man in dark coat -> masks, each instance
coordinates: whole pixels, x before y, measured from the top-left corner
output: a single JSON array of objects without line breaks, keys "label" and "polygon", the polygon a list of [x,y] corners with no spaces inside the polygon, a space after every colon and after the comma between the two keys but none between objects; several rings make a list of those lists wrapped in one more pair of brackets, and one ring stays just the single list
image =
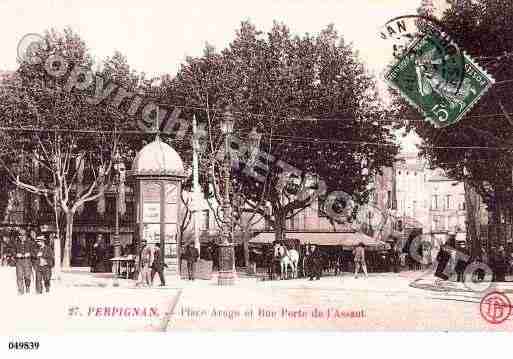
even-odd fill
[{"label": "man in dark coat", "polygon": [[199,255],[198,251],[190,242],[186,247],[185,251],[184,256],[187,261],[187,265],[188,277],[189,280],[194,280],[196,263],[198,259]]},{"label": "man in dark coat", "polygon": [[310,246],[309,265],[309,280],[313,280],[315,278],[316,280],[320,280],[321,274],[321,268],[322,264],[321,261],[322,259],[319,251],[314,244]]},{"label": "man in dark coat", "polygon": [[103,241],[103,234],[98,234],[98,238],[94,244],[92,249],[91,272],[101,273],[105,272],[105,247]]},{"label": "man in dark coat", "polygon": [[454,249],[456,244],[455,237],[454,235],[450,235],[445,245],[441,246],[440,250],[437,256],[437,267],[435,272],[435,276],[440,279],[444,280],[448,280],[451,274],[447,272],[451,270],[445,267],[448,266],[451,256],[449,251],[451,248]]},{"label": "man in dark coat", "polygon": [[19,296],[30,292],[30,288],[32,273],[32,264],[31,259],[35,244],[29,239],[28,240],[26,231],[23,228],[19,233],[18,237],[12,245],[11,252],[16,261],[16,272],[18,292]]},{"label": "man in dark coat", "polygon": [[154,278],[156,273],[158,273],[160,281],[160,286],[165,286],[164,269],[166,265],[163,260],[162,249],[161,251],[160,245],[158,242],[155,246],[153,254],[153,261],[151,265],[151,285],[153,285]]},{"label": "man in dark coat", "polygon": [[493,267],[494,275],[494,281],[499,282],[504,282],[507,271],[507,260],[505,250],[503,246],[500,246],[498,250],[494,253],[494,269]]},{"label": "man in dark coat", "polygon": [[52,273],[52,269],[54,265],[54,253],[52,249],[48,246],[44,240],[44,236],[37,236],[37,244],[34,249],[33,255],[34,261],[34,265],[36,285],[36,290],[38,294],[42,294],[43,290],[43,281],[47,293],[50,291],[50,282]]},{"label": "man in dark coat", "polygon": [[[457,258],[456,260],[455,271],[457,275],[457,282],[464,282],[464,273],[466,268],[468,264],[467,261],[466,261],[461,258]],[[458,244],[456,249],[457,249],[459,253],[467,254],[466,251],[467,253],[465,246]]]}]

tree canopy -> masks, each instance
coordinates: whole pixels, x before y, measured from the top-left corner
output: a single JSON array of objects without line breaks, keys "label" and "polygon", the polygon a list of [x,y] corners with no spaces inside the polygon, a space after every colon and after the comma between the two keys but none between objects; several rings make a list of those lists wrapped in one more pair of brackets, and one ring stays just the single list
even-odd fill
[{"label": "tree canopy", "polygon": [[[235,122],[235,133],[240,139],[239,143],[247,144],[247,135],[254,126],[262,135],[260,166],[250,171],[242,164],[236,172],[236,181],[247,201],[261,214],[269,213],[256,205],[262,197],[273,206],[273,215],[268,218],[273,223],[279,215],[280,222],[296,213],[310,203],[310,199],[279,191],[280,176],[290,171],[290,166],[299,170],[296,176],[300,186],[307,186],[311,177],[321,178],[325,182],[328,191],[342,190],[362,201],[366,199],[366,186],[371,178],[362,174],[362,162],[370,174],[381,167],[392,163],[396,150],[390,128],[383,125],[388,114],[378,99],[373,78],[368,74],[351,45],[346,43],[331,24],[318,34],[293,35],[285,24],[276,23],[266,35],[249,22],[243,22],[229,46],[218,53],[210,44],[205,47],[203,56],[187,59],[174,79],[165,84],[168,96],[197,116],[199,121],[207,125],[210,158],[214,157],[222,143],[219,128],[226,106],[230,106]],[[260,181],[247,174],[254,171],[260,175]]]},{"label": "tree canopy", "polygon": [[510,95],[513,88],[513,57],[511,53],[513,46],[513,5],[510,1],[498,0],[481,0],[477,1],[464,0],[453,2],[440,21],[446,31],[457,44],[497,81],[466,116],[456,124],[442,129],[436,129],[422,118],[416,111],[403,101],[396,98],[398,119],[403,122],[406,120],[408,130],[414,130],[423,140],[422,154],[428,158],[432,166],[443,168],[448,176],[457,180],[464,180],[480,193],[493,216],[497,218],[504,214],[508,217],[512,217],[512,156],[513,142],[511,138],[513,123],[511,116],[513,109],[513,100]]}]

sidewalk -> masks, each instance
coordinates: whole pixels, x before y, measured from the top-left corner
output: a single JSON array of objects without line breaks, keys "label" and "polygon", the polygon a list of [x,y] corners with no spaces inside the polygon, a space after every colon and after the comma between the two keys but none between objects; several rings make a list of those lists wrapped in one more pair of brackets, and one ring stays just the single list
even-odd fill
[{"label": "sidewalk", "polygon": [[[472,284],[463,283],[449,280],[447,281],[440,280],[431,273],[423,275],[419,273],[419,277],[413,280],[409,285],[413,288],[436,292],[444,292],[448,293],[452,292],[471,293],[481,293],[472,288]],[[513,293],[513,281],[509,281],[512,279],[509,275],[507,278],[508,282],[490,282],[488,286],[484,282],[482,285],[486,292],[491,291],[495,291],[507,293]],[[479,283],[475,284],[479,286]]]},{"label": "sidewalk", "polygon": [[0,282],[3,288],[2,293],[2,305],[0,309],[0,334],[9,335],[37,333],[58,333],[112,331],[162,331],[166,330],[171,311],[179,300],[181,290],[177,289],[160,290],[156,288],[135,289],[135,281],[130,281],[126,283],[120,282],[120,287],[113,287],[111,278],[78,271],[64,272],[61,281],[52,280],[50,293],[36,294],[33,279],[30,293],[21,296],[17,295],[15,268],[11,267],[0,267]]},{"label": "sidewalk", "polygon": [[[347,286],[349,282],[355,289],[368,287],[370,283],[361,275],[355,281],[353,273],[345,272],[338,276],[328,275],[324,275],[320,281],[308,281],[307,278],[301,278],[285,280],[263,280],[262,277],[249,276],[244,273],[240,273],[236,278],[234,286],[241,287],[260,285],[265,287],[272,286],[279,288],[283,288],[301,286],[305,283],[310,287],[314,287],[325,286],[328,281],[330,287],[339,286],[344,289],[348,289]],[[136,280],[119,278],[116,279],[112,273],[90,273],[88,268],[72,268],[68,271],[63,271],[61,275],[61,285],[68,287],[97,287],[102,288],[115,287],[131,289],[138,288],[136,285]],[[183,289],[189,286],[201,287],[217,286],[217,272],[213,272],[210,280],[199,279],[191,281],[177,277],[172,277],[165,274],[166,286],[162,287],[159,286],[160,282],[156,275],[153,288],[158,289]],[[395,278],[402,283],[406,280],[414,280],[423,273],[419,271],[405,271],[397,273],[370,273],[368,281],[375,282],[376,280],[379,288],[379,279],[393,280]],[[400,286],[404,289],[404,285]]]}]

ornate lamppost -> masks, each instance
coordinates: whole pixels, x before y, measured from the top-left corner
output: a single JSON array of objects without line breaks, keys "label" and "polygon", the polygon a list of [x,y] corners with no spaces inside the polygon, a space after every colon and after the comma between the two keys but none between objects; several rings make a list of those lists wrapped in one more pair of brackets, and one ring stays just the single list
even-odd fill
[{"label": "ornate lamppost", "polygon": [[[218,285],[234,285],[235,277],[234,232],[236,224],[236,218],[232,204],[231,199],[237,202],[241,202],[240,198],[239,194],[235,192],[232,186],[231,171],[231,163],[232,161],[230,147],[230,139],[233,133],[235,120],[231,112],[226,111],[221,125],[221,131],[224,136],[224,159],[222,169],[222,179],[223,195],[219,198],[222,212],[220,224],[221,226],[221,243],[219,243],[219,266]],[[254,127],[248,136],[249,152],[249,157],[245,165],[251,166],[258,153],[261,136]],[[241,203],[237,203],[239,207]]]},{"label": "ornate lamppost", "polygon": [[125,165],[119,153],[117,149],[113,159],[115,172],[116,203],[115,214],[115,231],[113,243],[114,247],[114,257],[120,257],[121,255],[120,236],[119,231],[120,223],[119,225],[120,210],[120,206],[122,198],[121,194],[122,190],[120,187],[124,185],[125,177]]}]

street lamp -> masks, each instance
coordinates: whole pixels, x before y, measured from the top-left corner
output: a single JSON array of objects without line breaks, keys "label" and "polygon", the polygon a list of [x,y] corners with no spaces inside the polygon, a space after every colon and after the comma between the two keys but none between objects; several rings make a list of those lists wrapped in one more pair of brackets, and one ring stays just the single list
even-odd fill
[{"label": "street lamp", "polygon": [[234,124],[234,119],[231,112],[227,110],[221,123],[221,131],[225,137],[225,153],[223,167],[223,172],[224,194],[222,201],[223,224],[222,229],[222,241],[219,246],[219,264],[218,285],[233,285],[235,280],[235,262],[233,238],[233,225],[230,200],[231,184],[230,171],[231,161],[230,156],[229,139],[233,132]]},{"label": "street lamp", "polygon": [[[222,179],[224,191],[221,198],[222,219],[220,222],[221,226],[222,240],[219,246],[219,266],[218,285],[234,285],[235,277],[234,232],[236,223],[234,209],[230,199],[232,197],[235,202],[235,208],[244,205],[240,193],[231,193],[237,191],[232,188],[231,177],[230,137],[233,133],[235,120],[233,115],[228,109],[224,114],[221,124],[221,131],[225,138],[225,142],[223,168],[223,177]],[[254,127],[247,138],[249,146],[249,157],[242,160],[247,160],[247,165],[252,166],[253,162],[257,158],[261,137],[262,135],[257,132]]]},{"label": "street lamp", "polygon": [[124,182],[125,166],[124,162],[123,162],[118,149],[117,149],[114,155],[113,160],[115,172],[116,203],[115,216],[115,233],[113,242],[114,248],[114,257],[118,257],[121,256],[120,238],[119,231],[119,223],[120,205],[121,195],[120,197],[121,187]]}]

